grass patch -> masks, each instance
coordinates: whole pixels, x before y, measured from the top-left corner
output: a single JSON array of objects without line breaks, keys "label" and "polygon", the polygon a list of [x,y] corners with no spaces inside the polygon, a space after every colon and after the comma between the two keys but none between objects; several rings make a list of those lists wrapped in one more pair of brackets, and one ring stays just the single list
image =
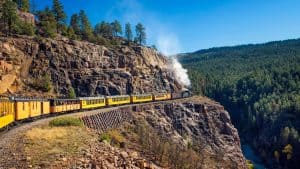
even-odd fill
[{"label": "grass patch", "polygon": [[106,141],[106,142],[110,143],[111,142],[111,138],[109,134],[107,133],[101,133],[99,137],[99,140],[102,142]]},{"label": "grass patch", "polygon": [[72,117],[59,117],[61,118],[57,118],[50,121],[49,124],[52,127],[58,127],[73,126],[82,126],[84,125],[82,121],[78,118]]},{"label": "grass patch", "polygon": [[46,168],[51,168],[56,162],[61,160],[61,156],[69,158],[75,156],[83,150],[88,149],[90,144],[92,144],[97,141],[97,136],[86,129],[82,127],[71,127],[53,127],[35,128],[26,132],[25,135],[25,150],[26,156],[32,158],[29,162],[33,167],[38,166],[43,166]]}]

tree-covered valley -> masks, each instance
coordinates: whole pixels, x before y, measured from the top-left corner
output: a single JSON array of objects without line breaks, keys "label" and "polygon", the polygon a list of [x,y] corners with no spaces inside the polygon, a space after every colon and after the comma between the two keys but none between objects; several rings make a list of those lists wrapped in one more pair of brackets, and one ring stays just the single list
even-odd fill
[{"label": "tree-covered valley", "polygon": [[300,124],[299,120],[300,116],[300,39],[294,40],[279,41],[262,44],[215,48],[197,51],[193,53],[183,54],[179,56],[180,60],[189,71],[189,75],[192,81],[192,85],[194,93],[208,96],[222,103],[231,114],[231,117],[235,125],[239,130],[240,135],[247,143],[251,144],[260,155],[267,162],[269,167],[274,168],[299,168],[300,146],[300,138],[299,136]]}]

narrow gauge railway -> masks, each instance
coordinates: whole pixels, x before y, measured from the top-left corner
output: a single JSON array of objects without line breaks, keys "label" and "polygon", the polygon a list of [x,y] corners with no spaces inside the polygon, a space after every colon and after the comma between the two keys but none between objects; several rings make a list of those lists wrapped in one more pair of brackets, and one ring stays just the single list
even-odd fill
[{"label": "narrow gauge railway", "polygon": [[21,123],[25,121],[33,121],[38,118],[50,116],[55,116],[61,114],[73,112],[77,112],[87,110],[106,108],[114,106],[118,106],[132,104],[137,104],[144,103],[170,100],[190,97],[191,95],[190,91],[186,90],[179,93],[163,93],[149,94],[127,95],[106,96],[96,97],[82,97],[74,99],[44,99],[28,98],[0,97],[0,130],[4,130],[17,123]]}]

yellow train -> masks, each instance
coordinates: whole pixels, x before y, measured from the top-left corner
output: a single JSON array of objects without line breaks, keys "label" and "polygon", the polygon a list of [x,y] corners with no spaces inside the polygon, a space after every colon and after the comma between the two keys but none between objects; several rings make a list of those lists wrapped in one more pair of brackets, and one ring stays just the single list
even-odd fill
[{"label": "yellow train", "polygon": [[153,96],[155,95],[149,94],[143,94],[139,95],[132,95],[131,98],[131,102],[134,103],[136,103],[149,102],[153,101]]},{"label": "yellow train", "polygon": [[92,109],[96,108],[105,107],[106,105],[106,101],[105,97],[81,97],[80,99],[79,97],[80,105],[80,109]]},{"label": "yellow train", "polygon": [[15,112],[14,107],[14,103],[12,102],[7,98],[0,98],[0,128],[2,128],[8,125],[13,122],[14,122],[14,114]]},{"label": "yellow train", "polygon": [[0,129],[1,129],[16,121],[21,121],[38,117],[41,117],[46,115],[53,114],[63,113],[82,110],[103,108],[109,106],[115,106],[127,104],[133,104],[149,102],[156,101],[160,101],[186,97],[192,95],[186,91],[178,94],[165,92],[161,93],[149,94],[125,95],[110,96],[94,97],[83,97],[75,99],[34,99],[14,98],[0,97]]}]

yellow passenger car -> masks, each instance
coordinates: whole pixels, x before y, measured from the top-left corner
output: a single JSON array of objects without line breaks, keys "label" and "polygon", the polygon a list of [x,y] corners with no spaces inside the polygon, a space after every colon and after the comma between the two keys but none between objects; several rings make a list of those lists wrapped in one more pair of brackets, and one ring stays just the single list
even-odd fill
[{"label": "yellow passenger car", "polygon": [[106,102],[105,97],[81,97],[83,98],[79,98],[80,102],[80,105],[81,109],[89,109],[102,107],[106,106]]},{"label": "yellow passenger car", "polygon": [[152,95],[153,94],[142,94],[138,95],[132,95],[131,97],[132,103],[136,103],[147,102],[151,102],[153,100]]},{"label": "yellow passenger car", "polygon": [[50,102],[50,113],[60,113],[72,111],[81,109],[80,108],[80,101],[77,99],[51,99]]},{"label": "yellow passenger car", "polygon": [[48,100],[44,100],[40,103],[42,103],[42,113],[43,115],[50,114],[50,101]]},{"label": "yellow passenger car", "polygon": [[155,93],[157,94],[153,94],[153,99],[154,101],[167,100],[171,99],[171,93]]},{"label": "yellow passenger car", "polygon": [[107,96],[106,99],[106,104],[110,106],[115,105],[129,104],[130,102],[130,96],[128,95],[120,95],[116,96]]},{"label": "yellow passenger car", "polygon": [[14,122],[14,105],[13,101],[12,101],[7,98],[1,97],[0,100],[0,129]]},{"label": "yellow passenger car", "polygon": [[15,119],[17,120],[21,120],[29,118],[37,117],[42,115],[43,114],[49,114],[49,101],[45,99],[40,99],[18,98],[14,98],[15,106]]}]

